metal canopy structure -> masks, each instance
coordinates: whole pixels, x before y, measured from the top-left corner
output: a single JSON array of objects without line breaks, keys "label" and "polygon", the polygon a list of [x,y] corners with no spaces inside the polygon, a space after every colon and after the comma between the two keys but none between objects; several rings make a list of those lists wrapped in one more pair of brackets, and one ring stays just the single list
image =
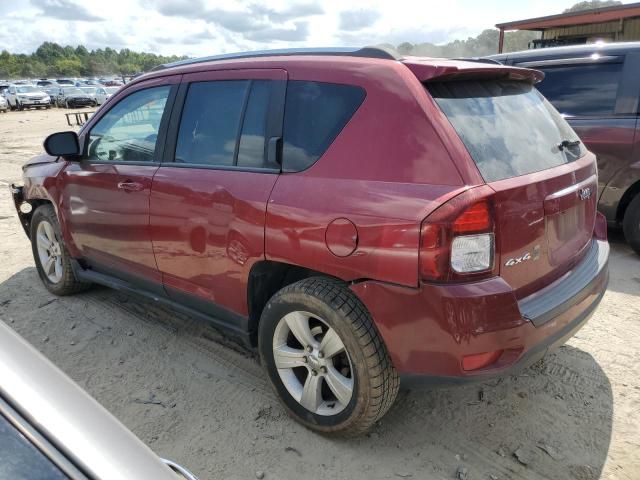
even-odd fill
[{"label": "metal canopy structure", "polygon": [[[496,24],[496,28],[500,29],[499,44],[499,53],[502,53],[504,42],[504,32],[510,30],[548,31],[554,29],[559,29],[563,28],[597,24],[604,24],[608,22],[619,22],[619,30],[623,31],[624,25],[622,21],[636,17],[640,17],[640,2],[628,4],[587,10],[540,17]],[[635,38],[624,38],[624,40],[632,40]]]}]

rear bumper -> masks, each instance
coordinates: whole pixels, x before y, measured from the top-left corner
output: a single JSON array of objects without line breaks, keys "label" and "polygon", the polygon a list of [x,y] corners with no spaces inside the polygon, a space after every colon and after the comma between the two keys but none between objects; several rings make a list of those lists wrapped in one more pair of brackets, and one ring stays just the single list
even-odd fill
[{"label": "rear bumper", "polygon": [[[456,383],[481,380],[511,373],[534,362],[569,339],[590,317],[602,298],[608,283],[608,263],[609,247],[607,242],[594,239],[589,254],[570,272],[556,282],[528,298],[518,301],[507,283],[500,277],[470,284],[446,285],[424,285],[417,289],[406,288],[377,282],[364,282],[351,287],[369,309],[384,340],[393,362],[402,377],[404,385],[419,383]],[[465,356],[502,351],[492,364],[480,369],[470,371],[464,370],[462,361]]]}]

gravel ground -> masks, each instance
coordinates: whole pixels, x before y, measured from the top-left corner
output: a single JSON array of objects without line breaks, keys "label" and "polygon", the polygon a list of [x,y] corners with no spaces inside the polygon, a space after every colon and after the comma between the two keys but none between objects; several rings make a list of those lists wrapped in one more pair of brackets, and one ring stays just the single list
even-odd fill
[{"label": "gravel ground", "polygon": [[15,329],[105,406],[159,455],[174,459],[205,479],[254,479],[263,471],[265,479],[432,479],[640,479],[640,259],[625,245],[619,233],[610,232],[612,246],[610,288],[591,321],[565,346],[522,374],[482,385],[401,393],[395,406],[367,437],[349,441],[329,439],[309,432],[287,417],[271,390],[254,355],[224,340],[214,329],[191,318],[102,287],[74,297],[57,298],[48,293],[37,278],[29,244],[17,220],[6,184],[20,179],[20,164],[41,150],[42,139],[50,132],[67,129],[62,109],[46,111],[10,112],[0,117],[0,319]]}]

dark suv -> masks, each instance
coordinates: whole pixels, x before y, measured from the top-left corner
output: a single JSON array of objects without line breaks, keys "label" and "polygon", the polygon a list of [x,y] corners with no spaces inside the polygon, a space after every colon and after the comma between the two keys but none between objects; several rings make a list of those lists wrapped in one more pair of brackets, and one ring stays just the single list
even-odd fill
[{"label": "dark suv", "polygon": [[20,219],[31,241],[38,274],[50,292],[61,295],[78,292],[93,282],[144,295],[210,321],[258,350],[268,376],[286,409],[303,424],[318,431],[354,434],[366,430],[389,409],[402,382],[481,380],[522,367],[568,339],[587,320],[600,301],[608,282],[606,222],[596,211],[597,182],[595,158],[552,106],[532,86],[542,75],[534,70],[482,63],[395,57],[379,49],[278,51],[190,60],[166,66],[132,81],[111,97],[80,131],[52,134],[44,142],[46,152],[24,166],[24,187],[12,187]]},{"label": "dark suv", "polygon": [[629,43],[597,44],[532,50],[505,54],[488,57],[505,64],[542,70],[546,78],[536,86],[565,118],[597,158],[599,175],[599,195],[598,208],[605,216],[610,226],[622,226],[628,243],[640,255],[640,125],[638,121],[640,89],[640,42]]}]

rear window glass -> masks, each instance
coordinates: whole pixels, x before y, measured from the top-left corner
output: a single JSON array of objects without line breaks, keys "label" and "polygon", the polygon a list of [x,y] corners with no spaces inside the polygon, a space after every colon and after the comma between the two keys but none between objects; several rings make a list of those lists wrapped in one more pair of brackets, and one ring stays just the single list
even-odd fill
[{"label": "rear window glass", "polygon": [[578,137],[568,124],[534,87],[527,83],[511,81],[484,80],[473,81],[444,82],[429,84],[428,89],[457,132],[487,182],[518,176],[562,165],[581,157],[586,151],[579,141]]},{"label": "rear window glass", "polygon": [[323,154],[347,123],[364,99],[365,95],[364,89],[355,86],[305,81],[288,81],[284,121],[283,170],[288,171],[299,171],[308,168]]},{"label": "rear window glass", "polygon": [[606,63],[594,65],[579,65],[548,68],[543,69],[546,78],[537,85],[538,90],[550,101],[561,114],[568,116],[605,116],[614,114],[618,89],[622,74],[622,63]]}]

